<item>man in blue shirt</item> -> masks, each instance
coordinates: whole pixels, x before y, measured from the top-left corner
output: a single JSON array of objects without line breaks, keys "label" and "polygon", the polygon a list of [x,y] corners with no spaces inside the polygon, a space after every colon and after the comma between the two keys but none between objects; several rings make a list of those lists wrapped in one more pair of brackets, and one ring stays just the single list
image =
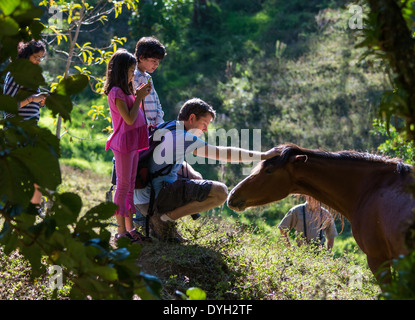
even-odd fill
[{"label": "man in blue shirt", "polygon": [[[179,176],[180,171],[192,170],[190,166],[186,166],[185,157],[193,155],[200,157],[226,161],[241,162],[254,157],[258,160],[265,160],[278,154],[275,148],[265,152],[252,151],[233,147],[224,147],[210,145],[200,138],[207,130],[209,125],[216,115],[214,109],[201,99],[194,98],[185,102],[178,115],[178,121],[174,122],[175,130],[163,129],[157,130],[154,136],[154,140],[163,140],[154,150],[153,157],[150,164],[150,172],[154,173],[163,168],[168,164],[173,164],[169,172],[153,179],[152,183],[155,193],[155,214],[150,220],[150,225],[158,238],[163,238],[163,233],[166,233],[167,226],[182,217],[211,209],[221,205],[227,200],[228,190],[226,185],[217,181],[207,180],[193,178],[198,175],[193,169],[190,175],[193,179],[187,179]],[[148,198],[136,192],[136,205],[141,212],[147,212]],[[187,168],[182,168],[184,163]]]}]

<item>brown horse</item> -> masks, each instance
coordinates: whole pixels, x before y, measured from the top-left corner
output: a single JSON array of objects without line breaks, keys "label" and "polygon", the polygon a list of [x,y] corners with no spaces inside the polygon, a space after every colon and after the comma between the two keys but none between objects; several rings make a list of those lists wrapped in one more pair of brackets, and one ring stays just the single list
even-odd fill
[{"label": "brown horse", "polygon": [[263,161],[255,168],[251,174],[237,185],[230,193],[228,200],[228,206],[237,211],[242,211],[249,207],[257,206],[280,200],[291,194],[303,194],[308,195],[322,202],[340,213],[350,221],[354,238],[361,249],[367,256],[368,265],[374,274],[382,264],[402,254],[407,254],[408,250],[405,245],[405,234],[409,226],[415,220],[412,211],[415,205],[415,201],[407,191],[406,186],[413,181],[412,166],[408,165],[397,159],[390,159],[372,154],[344,151],[332,153],[319,150],[304,149],[294,145],[279,145],[280,154],[274,158]]}]

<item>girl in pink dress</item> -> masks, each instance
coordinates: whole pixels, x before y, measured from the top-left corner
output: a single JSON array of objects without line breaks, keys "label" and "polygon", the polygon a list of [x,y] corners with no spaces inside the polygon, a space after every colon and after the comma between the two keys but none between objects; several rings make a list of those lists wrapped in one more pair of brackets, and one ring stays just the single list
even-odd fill
[{"label": "girl in pink dress", "polygon": [[119,206],[115,213],[118,226],[118,231],[116,238],[124,237],[128,238],[133,242],[141,242],[147,239],[137,231],[134,227],[132,219],[136,210],[133,201],[133,194],[139,155],[139,151],[148,148],[148,133],[146,121],[142,109],[142,100],[151,92],[151,83],[140,86],[135,92],[132,86],[137,61],[135,57],[123,48],[115,52],[108,63],[104,88],[104,92],[108,97],[108,101],[112,120],[113,132],[107,140],[105,150],[111,149],[114,154],[117,177],[116,184],[116,190],[114,196],[114,203]]}]

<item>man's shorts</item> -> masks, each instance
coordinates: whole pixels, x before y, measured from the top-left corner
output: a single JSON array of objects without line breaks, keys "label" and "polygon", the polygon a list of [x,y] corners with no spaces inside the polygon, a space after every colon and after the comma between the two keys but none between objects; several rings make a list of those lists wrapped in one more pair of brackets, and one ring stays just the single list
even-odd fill
[{"label": "man's shorts", "polygon": [[164,213],[172,211],[189,203],[195,201],[201,202],[207,199],[208,196],[212,187],[213,182],[209,180],[178,179],[172,183],[164,182],[162,188],[159,193],[155,203],[158,213]]}]

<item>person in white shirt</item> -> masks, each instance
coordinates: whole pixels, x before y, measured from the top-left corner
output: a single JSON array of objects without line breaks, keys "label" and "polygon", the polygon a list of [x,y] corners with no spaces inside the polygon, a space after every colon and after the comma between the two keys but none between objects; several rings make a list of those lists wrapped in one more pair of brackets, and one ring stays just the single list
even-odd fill
[{"label": "person in white shirt", "polygon": [[282,238],[287,246],[291,246],[288,234],[291,229],[295,229],[297,238],[296,239],[298,245],[303,245],[304,242],[309,243],[313,241],[323,246],[327,238],[327,249],[331,250],[334,243],[334,238],[338,235],[333,218],[329,211],[318,204],[316,213],[315,202],[317,201],[310,197],[306,196],[306,202],[302,204],[295,206],[289,210],[278,226],[280,230]]},{"label": "person in white shirt", "polygon": [[[164,122],[163,116],[164,115],[158,95],[155,89],[153,81],[149,73],[153,73],[167,54],[164,45],[157,39],[153,37],[141,37],[136,44],[135,52],[135,56],[137,60],[137,67],[134,74],[134,88],[138,88],[143,84],[151,83],[151,89],[150,94],[146,96],[143,102],[143,109],[147,122],[150,131],[156,128],[160,124]],[[133,221],[139,226],[144,226],[145,218],[138,210]]]},{"label": "person in white shirt", "polygon": [[150,81],[152,89],[149,95],[144,99],[144,110],[147,120],[148,125],[151,127],[155,127],[164,122],[163,117],[164,115],[158,95],[155,89],[153,81],[150,75],[152,73],[156,70],[160,63],[166,55],[165,47],[160,42],[160,41],[153,37],[143,37],[136,43],[135,55],[138,62],[134,77],[134,85],[136,88],[143,84],[145,84]]}]

